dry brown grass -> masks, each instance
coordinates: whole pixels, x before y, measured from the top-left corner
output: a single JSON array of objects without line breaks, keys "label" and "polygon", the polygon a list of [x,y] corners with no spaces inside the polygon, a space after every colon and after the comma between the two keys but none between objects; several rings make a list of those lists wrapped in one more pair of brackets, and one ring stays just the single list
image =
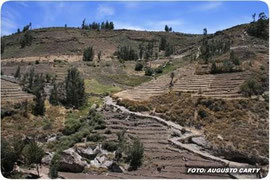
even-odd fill
[{"label": "dry brown grass", "polygon": [[[118,103],[124,105],[132,110],[143,111],[149,109],[167,120],[173,121],[184,126],[191,126],[205,130],[204,131],[207,139],[210,143],[210,148],[214,149],[216,153],[223,155],[228,158],[240,157],[247,159],[251,162],[257,162],[264,163],[260,157],[268,157],[269,152],[268,147],[269,142],[268,135],[268,126],[269,128],[268,118],[269,106],[267,102],[249,99],[241,100],[222,100],[206,98],[196,98],[192,97],[188,94],[181,94],[172,92],[161,96],[152,97],[149,101],[140,102],[136,102],[128,100],[124,100]],[[217,137],[222,136],[223,140]],[[196,117],[195,115],[197,111],[198,115]]]}]

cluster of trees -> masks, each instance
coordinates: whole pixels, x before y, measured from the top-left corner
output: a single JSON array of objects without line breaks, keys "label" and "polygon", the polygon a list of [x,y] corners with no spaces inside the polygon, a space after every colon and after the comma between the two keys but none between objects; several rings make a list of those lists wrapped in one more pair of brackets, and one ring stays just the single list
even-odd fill
[{"label": "cluster of trees", "polygon": [[154,52],[154,43],[152,42],[147,42],[149,43],[145,45],[145,44],[143,41],[140,45],[139,43],[139,57],[140,59],[144,59],[148,60],[153,56]]},{"label": "cluster of trees", "polygon": [[25,32],[25,33],[20,40],[21,49],[22,48],[24,48],[26,46],[31,46],[33,38],[33,37],[29,31]]},{"label": "cluster of trees", "polygon": [[254,74],[242,84],[240,88],[241,93],[246,96],[259,95],[263,94],[266,90],[267,92],[269,88],[269,79],[268,75],[264,74]]},{"label": "cluster of trees", "polygon": [[107,22],[109,21],[99,23],[95,22],[89,23],[91,24],[86,24],[86,20],[84,19],[81,26],[82,29],[88,29],[92,30],[90,29],[97,30],[113,30],[114,28],[114,23],[112,22]]},{"label": "cluster of trees", "polygon": [[5,45],[5,41],[2,37],[1,39],[1,54],[3,54],[5,49],[6,43]]},{"label": "cluster of trees", "polygon": [[119,49],[113,54],[116,55],[119,60],[125,60],[123,61],[132,60],[137,60],[138,58],[138,52],[130,46],[121,46],[117,48]]},{"label": "cluster of trees", "polygon": [[264,12],[262,12],[258,15],[258,19],[259,20],[255,21],[256,13],[252,15],[253,19],[253,22],[252,22],[247,30],[247,32],[249,35],[264,39],[269,39],[269,32],[267,30],[269,26],[269,18],[267,18]]},{"label": "cluster of trees", "polygon": [[230,53],[230,57],[227,61],[226,59],[221,66],[217,66],[215,62],[212,62],[211,71],[210,71],[212,74],[225,73],[241,71],[240,67],[239,69],[240,61],[235,55],[234,51],[231,51]]},{"label": "cluster of trees", "polygon": [[[35,95],[34,102],[35,104],[33,108],[33,114],[43,116],[45,112],[45,106],[44,104],[46,96],[44,89],[45,85],[45,76],[44,78],[43,74],[35,74],[35,70],[33,66],[29,71],[24,74],[22,79],[21,80],[21,84],[23,87],[23,89]],[[19,65],[16,71],[15,76],[16,77],[18,78],[21,77],[20,72],[20,67]]]},{"label": "cluster of trees", "polygon": [[172,32],[172,27],[170,27],[167,25],[165,25],[165,29],[164,27],[165,32]]},{"label": "cluster of trees", "polygon": [[160,42],[159,47],[160,52],[161,50],[165,51],[165,56],[168,57],[174,53],[174,51],[173,46],[168,43],[165,37],[161,37],[161,38]]},{"label": "cluster of trees", "polygon": [[22,32],[19,27],[17,30],[17,34],[23,32],[25,32],[31,29],[32,27],[32,23],[30,22],[29,24],[23,27]]},{"label": "cluster of trees", "polygon": [[80,73],[76,67],[70,67],[72,68],[68,69],[68,74],[64,82],[60,82],[60,83],[53,82],[53,89],[51,90],[51,94],[49,98],[50,103],[53,105],[57,105],[62,104],[69,107],[78,108],[84,105],[84,104],[86,100],[85,87],[84,80],[81,76]]},{"label": "cluster of trees", "polygon": [[92,61],[94,58],[94,51],[93,46],[90,46],[84,50],[83,57],[83,61]]},{"label": "cluster of trees", "polygon": [[4,138],[2,136],[1,141],[1,170],[4,176],[9,178],[12,174],[13,169],[16,162],[23,160],[26,165],[30,166],[33,164],[35,164],[38,175],[39,177],[39,168],[42,159],[45,154],[44,150],[37,143],[34,139],[30,140],[30,139],[26,140],[22,140],[22,138],[21,137],[17,137],[12,139],[8,141]]},{"label": "cluster of trees", "polygon": [[223,39],[221,40],[209,39],[208,35],[207,34],[207,30],[208,29],[204,28],[203,33],[204,35],[200,49],[201,52],[201,56],[205,63],[208,63],[210,58],[214,56],[223,54],[229,51],[230,49],[230,40]]}]

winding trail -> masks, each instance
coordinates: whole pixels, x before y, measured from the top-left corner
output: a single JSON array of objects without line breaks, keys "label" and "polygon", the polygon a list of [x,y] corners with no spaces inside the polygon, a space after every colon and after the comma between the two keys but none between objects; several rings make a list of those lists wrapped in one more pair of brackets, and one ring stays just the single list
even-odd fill
[{"label": "winding trail", "polygon": [[[149,143],[155,143],[156,138],[165,141],[169,142],[169,144],[163,143],[166,147],[164,146],[165,149],[170,150],[171,155],[180,153],[183,157],[184,163],[183,163],[185,167],[192,166],[200,166],[203,164],[200,162],[204,161],[203,166],[209,167],[213,166],[226,167],[252,167],[248,164],[240,163],[231,161],[214,156],[207,152],[199,149],[193,144],[189,144],[183,143],[194,137],[199,137],[203,135],[200,131],[190,128],[183,127],[179,125],[169,121],[167,121],[159,117],[144,113],[136,112],[131,111],[124,107],[116,104],[111,97],[108,96],[104,98],[105,105],[115,108],[114,112],[123,114],[128,114],[126,120],[131,119],[136,120],[141,119],[137,122],[143,121],[140,123],[146,127],[140,129],[137,124],[136,128],[126,121],[125,127],[128,131],[137,135],[142,135],[143,139],[143,142],[147,142],[146,147],[147,147]],[[252,175],[246,176],[247,175],[228,174],[226,177],[225,175],[221,178],[231,177],[229,178],[256,178],[256,175]],[[160,130],[154,133],[160,133],[159,135],[155,134],[155,138],[151,139],[152,135],[149,130],[153,130],[153,120],[159,124],[163,125],[163,127],[156,125]],[[112,130],[114,128],[121,129],[122,126],[118,123],[125,120],[118,120],[117,122],[113,122],[111,126]],[[189,165],[189,161],[185,161],[185,155],[188,154],[194,158],[192,163]],[[185,176],[189,174],[181,174],[179,177],[190,178]],[[160,138],[167,133],[169,134],[164,138]],[[175,163],[173,159],[170,160],[172,165]],[[163,178],[172,178],[165,175]],[[176,135],[176,137],[172,137],[172,134]],[[132,129],[137,131],[133,133]],[[113,119],[109,118],[109,122]],[[177,162],[174,166],[178,166]],[[115,118],[115,115],[110,116]],[[135,116],[132,118],[129,116]],[[197,158],[198,162],[195,162]],[[219,174],[217,177],[221,177]],[[191,178],[196,178],[195,176]],[[159,162],[162,164],[162,161]],[[113,114],[113,112],[109,113]],[[146,151],[146,155],[148,154]],[[149,138],[145,137],[148,136]]]}]

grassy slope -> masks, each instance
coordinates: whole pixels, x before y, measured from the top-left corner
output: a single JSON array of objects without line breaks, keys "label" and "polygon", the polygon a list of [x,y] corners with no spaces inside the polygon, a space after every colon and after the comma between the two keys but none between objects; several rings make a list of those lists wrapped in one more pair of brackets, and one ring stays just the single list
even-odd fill
[{"label": "grassy slope", "polygon": [[198,35],[186,35],[178,33],[155,32],[139,31],[116,30],[112,31],[105,31],[83,30],[76,28],[67,28],[66,30],[63,28],[45,28],[41,29],[36,29],[30,31],[34,38],[32,45],[24,48],[20,48],[19,42],[23,34],[23,33],[7,36],[3,38],[5,40],[6,46],[4,54],[3,53],[2,58],[22,57],[33,56],[59,55],[68,54],[82,55],[83,49],[92,44],[97,53],[100,50],[104,52],[109,56],[116,50],[119,45],[127,45],[136,46],[143,41],[153,41],[158,48],[159,41],[162,36],[165,36],[172,45],[175,45],[176,49],[184,48],[191,45],[196,44],[202,37]]}]

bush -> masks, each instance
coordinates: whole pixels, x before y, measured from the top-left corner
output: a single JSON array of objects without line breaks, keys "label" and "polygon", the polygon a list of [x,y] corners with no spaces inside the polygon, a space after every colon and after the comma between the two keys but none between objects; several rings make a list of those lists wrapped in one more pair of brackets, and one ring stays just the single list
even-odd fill
[{"label": "bush", "polygon": [[34,37],[30,34],[31,33],[27,31],[26,33],[25,31],[25,33],[22,37],[20,41],[21,47],[22,48],[24,48],[26,46],[31,46],[33,38]]},{"label": "bush", "polygon": [[145,75],[148,76],[152,76],[154,71],[153,70],[152,68],[148,67],[146,67],[145,70]]},{"label": "bush", "polygon": [[87,136],[87,140],[89,141],[96,142],[103,141],[104,140],[104,136],[99,135],[101,134],[95,133],[97,134],[94,134]]},{"label": "bush", "polygon": [[174,51],[173,47],[169,44],[168,43],[165,49],[165,56],[168,57],[173,54]]},{"label": "bush", "polygon": [[198,115],[202,118],[208,117],[207,116],[207,112],[202,108],[201,107],[198,111]]},{"label": "bush", "polygon": [[69,106],[73,106],[74,108],[78,108],[84,105],[86,98],[85,89],[84,80],[81,76],[80,73],[77,68],[73,67],[68,70],[68,74],[65,80],[65,82],[66,88],[65,86],[66,94],[66,104]]},{"label": "bush", "polygon": [[114,142],[105,142],[102,144],[102,148],[106,150],[111,152],[116,151],[118,147],[118,143]]},{"label": "bush", "polygon": [[156,71],[154,72],[158,73],[162,73],[163,71],[163,70],[162,66],[160,66],[154,70]]},{"label": "bush", "polygon": [[1,170],[4,176],[8,175],[13,169],[14,164],[16,161],[15,154],[8,141],[6,141],[2,136],[1,141]]},{"label": "bush", "polygon": [[63,134],[66,135],[70,135],[78,131],[78,130],[81,126],[81,122],[79,120],[70,118],[71,119],[68,119],[65,123],[65,127],[63,131]]},{"label": "bush", "polygon": [[135,66],[135,71],[141,71],[143,68],[143,64],[139,62],[137,62]]},{"label": "bush", "polygon": [[90,47],[88,47],[88,48],[84,50],[83,57],[83,61],[92,61],[94,58],[94,51],[92,46]]},{"label": "bush", "polygon": [[128,46],[121,46],[123,47],[119,47],[117,51],[113,54],[116,55],[119,60],[125,60],[123,61],[132,60],[136,60],[138,59],[138,55],[137,51],[135,51],[132,47]]},{"label": "bush", "polygon": [[127,155],[127,162],[131,163],[130,164],[130,170],[136,170],[140,165],[141,167],[143,155],[144,153],[144,149],[143,145],[137,137],[133,142],[132,146],[128,148],[130,149],[128,150]]},{"label": "bush", "polygon": [[262,86],[255,77],[253,77],[247,80],[241,85],[240,90],[243,95],[248,96],[257,95],[261,93],[262,93],[263,89]]},{"label": "bush", "polygon": [[60,155],[57,153],[55,153],[51,161],[49,171],[49,177],[52,179],[54,179],[58,177],[58,171],[59,165]]},{"label": "bush", "polygon": [[23,150],[23,154],[26,160],[26,161],[29,165],[34,164],[36,164],[36,169],[39,177],[39,165],[41,162],[41,160],[45,154],[44,150],[40,147],[38,145],[35,141],[33,141],[31,142],[25,146]]}]

